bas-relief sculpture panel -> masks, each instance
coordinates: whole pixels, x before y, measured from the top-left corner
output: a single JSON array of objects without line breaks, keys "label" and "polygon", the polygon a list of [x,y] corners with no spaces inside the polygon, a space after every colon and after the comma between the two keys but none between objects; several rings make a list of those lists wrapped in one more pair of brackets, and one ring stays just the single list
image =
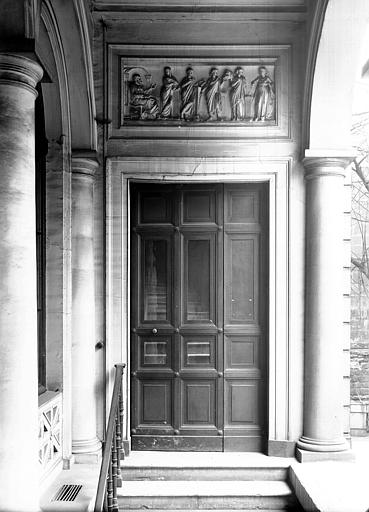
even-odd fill
[{"label": "bas-relief sculpture panel", "polygon": [[242,139],[289,139],[291,122],[290,73],[290,45],[152,45],[108,44],[108,67],[109,71],[107,112],[110,122],[108,129],[109,148],[110,154],[120,154],[122,149],[120,140],[125,139],[145,140],[149,139],[185,141],[189,139],[238,141]]},{"label": "bas-relief sculpture panel", "polygon": [[183,123],[263,123],[276,124],[275,64],[265,65],[258,63],[237,62],[237,66],[230,62],[223,62],[219,64],[200,62],[193,65],[178,60],[166,62],[165,65],[144,59],[139,62],[128,59],[122,59],[122,101],[121,124],[154,124],[177,125]]}]

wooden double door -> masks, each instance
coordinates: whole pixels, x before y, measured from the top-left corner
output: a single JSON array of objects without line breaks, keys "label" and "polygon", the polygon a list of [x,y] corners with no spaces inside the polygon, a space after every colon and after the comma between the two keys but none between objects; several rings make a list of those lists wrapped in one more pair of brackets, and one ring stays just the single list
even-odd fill
[{"label": "wooden double door", "polygon": [[158,185],[148,184],[132,184],[131,263],[131,435],[133,450],[261,451],[265,440],[267,401],[266,385],[267,373],[267,212],[268,198],[265,184],[237,184]]}]

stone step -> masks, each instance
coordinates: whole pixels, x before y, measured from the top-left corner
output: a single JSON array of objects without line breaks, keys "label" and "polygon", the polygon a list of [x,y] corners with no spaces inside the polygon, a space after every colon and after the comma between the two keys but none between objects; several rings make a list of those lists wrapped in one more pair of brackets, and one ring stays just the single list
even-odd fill
[{"label": "stone step", "polygon": [[288,476],[288,469],[285,467],[238,467],[234,468],[226,467],[183,467],[179,465],[178,467],[167,466],[162,467],[142,466],[141,467],[131,466],[128,461],[121,469],[122,477],[123,481],[135,481],[150,480],[159,481],[194,480],[207,481],[211,480],[234,481],[248,481],[252,480],[263,481],[286,481]]},{"label": "stone step", "polygon": [[297,503],[287,483],[278,481],[187,481],[124,481],[122,487],[118,489],[118,503],[121,510],[166,510],[245,510],[284,510],[291,509]]}]

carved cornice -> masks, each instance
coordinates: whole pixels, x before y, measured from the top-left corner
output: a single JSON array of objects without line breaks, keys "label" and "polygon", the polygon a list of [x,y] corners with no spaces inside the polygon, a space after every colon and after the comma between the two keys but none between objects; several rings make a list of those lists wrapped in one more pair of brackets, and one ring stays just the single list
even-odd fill
[{"label": "carved cornice", "polygon": [[72,171],[73,175],[82,175],[92,177],[94,176],[99,166],[99,162],[95,151],[81,150],[74,150],[72,156]]},{"label": "carved cornice", "polygon": [[142,11],[154,11],[158,12],[172,10],[177,10],[182,12],[189,11],[225,12],[229,11],[236,12],[269,12],[302,12],[306,12],[306,2],[303,0],[228,0],[199,0],[195,3],[191,0],[130,0],[123,2],[119,0],[93,0],[92,5],[94,11],[110,11],[117,12],[138,10]]},{"label": "carved cornice", "polygon": [[43,75],[43,71],[40,65],[35,61],[24,56],[10,53],[0,53],[0,83],[7,83],[25,88],[32,92],[35,96],[37,95],[36,88],[37,83],[40,81]]}]

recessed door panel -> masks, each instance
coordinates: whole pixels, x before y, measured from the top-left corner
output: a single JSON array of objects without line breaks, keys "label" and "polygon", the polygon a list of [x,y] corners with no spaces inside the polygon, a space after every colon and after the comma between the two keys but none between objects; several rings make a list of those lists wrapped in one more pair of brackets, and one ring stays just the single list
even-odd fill
[{"label": "recessed door panel", "polygon": [[172,380],[145,380],[141,379],[138,386],[140,410],[138,427],[158,425],[164,426],[171,424]]},{"label": "recessed door panel", "polygon": [[259,199],[257,190],[250,186],[250,190],[244,190],[228,186],[226,194],[225,223],[259,223]]},{"label": "recessed door panel", "polygon": [[258,322],[258,300],[259,294],[258,285],[259,281],[258,277],[259,269],[259,249],[258,236],[235,233],[228,233],[226,237],[225,261],[226,261],[227,274],[225,304],[225,323],[229,325],[234,324],[246,324]]},{"label": "recessed door panel", "polygon": [[182,417],[182,423],[181,427],[184,428],[191,426],[200,427],[208,427],[210,426],[216,428],[216,382],[213,380],[205,380],[201,381],[197,380],[183,380],[182,383],[181,395],[183,416]]},{"label": "recessed door panel", "polygon": [[260,364],[259,357],[259,344],[260,340],[258,336],[243,335],[237,334],[233,334],[225,337],[225,345],[227,349],[225,361],[225,366],[230,369],[244,369],[259,368]]},{"label": "recessed door panel", "polygon": [[183,323],[210,323],[215,316],[215,287],[216,283],[215,274],[216,253],[215,237],[211,234],[192,234],[184,233],[183,238],[183,308],[182,308],[184,316]]},{"label": "recessed door panel", "polygon": [[237,426],[258,425],[258,381],[234,379],[228,379],[225,392],[228,394],[228,407],[225,422],[226,426]]},{"label": "recessed door panel", "polygon": [[138,368],[144,370],[148,370],[152,368],[158,369],[163,368],[172,368],[172,336],[168,335],[164,336],[160,335],[151,335],[138,336],[138,349],[137,353],[138,357]]},{"label": "recessed door panel", "polygon": [[181,337],[181,363],[180,365],[182,370],[189,369],[187,370],[196,369],[212,369],[216,370],[217,366],[217,335],[197,335],[189,335]]},{"label": "recessed door panel", "polygon": [[169,194],[163,189],[159,190],[156,186],[156,191],[145,191],[140,194],[139,201],[140,205],[138,210],[139,214],[139,222],[145,224],[163,224],[172,222],[172,202]]},{"label": "recessed door panel", "polygon": [[171,282],[172,274],[171,270],[172,264],[172,242],[170,238],[153,238],[148,235],[140,235],[140,246],[142,273],[141,272],[142,284],[142,288],[140,296],[141,302],[141,314],[142,322],[171,322]]},{"label": "recessed door panel", "polygon": [[194,191],[188,190],[183,192],[183,223],[216,223],[215,213],[216,192],[213,190]]},{"label": "recessed door panel", "polygon": [[132,185],[131,264],[131,432],[133,449],[185,450],[261,450],[266,423],[266,361],[267,247],[266,243],[267,195],[265,186],[244,184],[226,185],[145,185]]}]

